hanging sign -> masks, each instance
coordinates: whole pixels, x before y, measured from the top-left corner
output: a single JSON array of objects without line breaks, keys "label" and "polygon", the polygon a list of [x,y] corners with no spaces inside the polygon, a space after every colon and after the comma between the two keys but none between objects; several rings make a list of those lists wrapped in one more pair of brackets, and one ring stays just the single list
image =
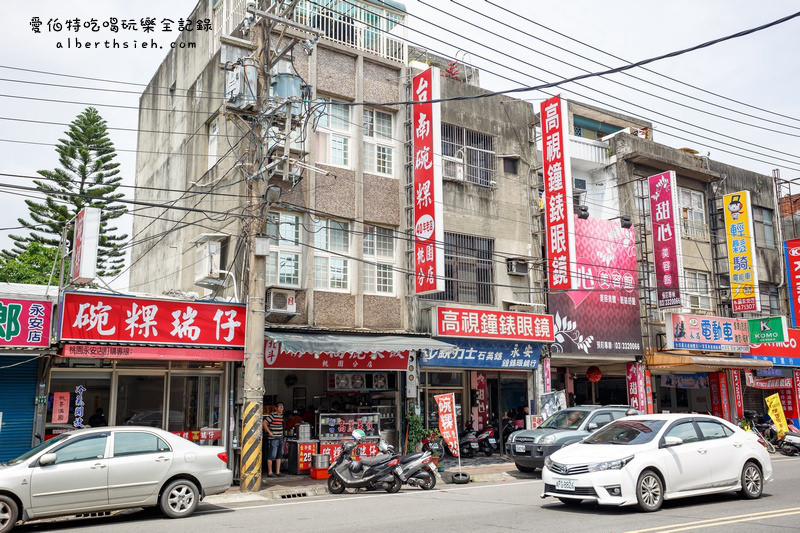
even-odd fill
[{"label": "hanging sign", "polygon": [[651,223],[655,261],[657,308],[663,308],[681,306],[681,293],[680,282],[683,278],[683,264],[681,244],[681,235],[678,225],[679,217],[678,189],[676,183],[676,176],[674,171],[669,171],[648,177]]},{"label": "hanging sign", "polygon": [[[424,294],[445,291],[443,211],[443,195],[441,151],[441,103],[419,103],[412,106],[413,158],[413,168],[414,228],[415,294]],[[423,102],[440,99],[440,72],[438,68],[432,67],[412,78],[412,97],[414,102]]]},{"label": "hanging sign", "polygon": [[84,284],[92,282],[96,276],[96,269],[99,241],[99,237],[101,218],[101,212],[99,208],[85,207],[78,214],[75,220],[75,225],[73,233],[73,242],[71,264],[71,282],[75,284]]},{"label": "hanging sign", "polygon": [[756,256],[754,252],[754,235],[751,212],[750,191],[740,191],[724,195],[723,200],[723,205],[728,253],[728,261],[731,289],[732,309],[734,313],[753,312],[760,312],[760,301],[758,295],[758,286]]},{"label": "hanging sign", "polygon": [[769,317],[753,319],[748,319],[748,325],[750,344],[773,343],[784,343],[788,337],[788,331],[786,317],[782,316],[775,317]]},{"label": "hanging sign", "polygon": [[566,103],[558,95],[542,102],[540,112],[542,135],[542,149],[544,180],[544,204],[547,269],[550,290],[569,290],[577,287],[575,239],[573,216],[573,202],[571,164],[569,153],[569,123]]}]

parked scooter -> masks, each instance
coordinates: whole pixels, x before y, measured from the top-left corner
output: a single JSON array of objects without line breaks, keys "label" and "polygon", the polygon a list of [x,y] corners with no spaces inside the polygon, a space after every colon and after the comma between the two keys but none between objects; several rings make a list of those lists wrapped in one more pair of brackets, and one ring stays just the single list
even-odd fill
[{"label": "parked scooter", "polygon": [[360,460],[353,459],[352,454],[357,448],[359,441],[364,438],[364,432],[356,429],[353,433],[354,440],[343,443],[341,453],[335,462],[328,469],[330,476],[327,483],[329,492],[333,494],[341,494],[347,488],[383,489],[390,493],[397,493],[403,485],[400,476],[403,470],[400,466],[400,457],[383,439],[379,443],[378,448],[380,453],[374,457],[361,457]]},{"label": "parked scooter", "polygon": [[492,456],[492,454],[499,451],[499,445],[495,436],[497,430],[491,424],[482,428],[477,434],[477,440],[479,445],[479,449],[488,457]]},{"label": "parked scooter", "polygon": [[465,426],[460,435],[459,446],[461,457],[472,458],[478,451],[480,447],[477,437],[477,433],[473,427],[473,421],[471,418]]},{"label": "parked scooter", "polygon": [[413,486],[417,486],[425,490],[429,490],[434,488],[437,480],[436,478],[435,469],[431,460],[431,452],[427,451],[404,456],[400,460],[400,465],[403,471],[398,475],[403,483]]},{"label": "parked scooter", "polygon": [[780,450],[782,454],[789,456],[797,455],[800,454],[800,433],[792,432],[787,432],[783,437],[781,443]]}]

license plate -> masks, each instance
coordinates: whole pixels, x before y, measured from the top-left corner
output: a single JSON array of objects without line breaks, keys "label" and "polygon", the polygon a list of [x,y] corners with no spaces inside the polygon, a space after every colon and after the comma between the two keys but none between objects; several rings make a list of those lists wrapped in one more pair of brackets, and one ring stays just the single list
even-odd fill
[{"label": "license plate", "polygon": [[402,475],[403,471],[402,467],[398,466],[397,466],[394,471],[398,476]]},{"label": "license plate", "polygon": [[497,441],[493,438],[489,438],[488,441],[490,444],[495,445]]},{"label": "license plate", "polygon": [[526,448],[525,445],[521,445],[517,444],[516,446],[515,444],[515,451],[518,453],[524,453],[526,452]]},{"label": "license plate", "polygon": [[477,449],[478,447],[479,449],[479,444],[476,442],[471,442],[470,444],[471,448]]},{"label": "license plate", "polygon": [[556,479],[556,489],[558,490],[575,491],[575,481],[566,479]]}]

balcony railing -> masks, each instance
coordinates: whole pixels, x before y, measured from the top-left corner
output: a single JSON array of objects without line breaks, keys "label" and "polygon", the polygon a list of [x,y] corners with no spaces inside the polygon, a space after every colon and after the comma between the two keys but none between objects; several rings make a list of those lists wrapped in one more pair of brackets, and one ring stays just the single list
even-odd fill
[{"label": "balcony railing", "polygon": [[707,242],[709,241],[709,230],[708,225],[704,222],[695,221],[683,218],[681,220],[681,232],[683,238]]},{"label": "balcony railing", "polygon": [[[600,166],[606,166],[610,164],[610,160],[608,152],[608,144],[602,141],[598,141],[570,135],[569,137],[570,143],[569,154],[571,158],[592,162]],[[537,127],[536,147],[540,153],[542,149],[541,137],[540,132]]]}]

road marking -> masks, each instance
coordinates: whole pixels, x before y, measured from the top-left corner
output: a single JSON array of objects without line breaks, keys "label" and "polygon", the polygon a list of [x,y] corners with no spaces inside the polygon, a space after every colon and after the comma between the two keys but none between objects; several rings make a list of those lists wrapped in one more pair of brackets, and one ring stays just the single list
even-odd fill
[{"label": "road marking", "polygon": [[627,533],[641,533],[654,531],[667,532],[675,532],[706,527],[713,527],[740,522],[800,514],[800,507],[780,509],[739,515],[727,516],[691,522],[667,525],[646,529],[634,530]]},{"label": "road marking", "polygon": [[[352,501],[364,499],[417,495],[422,495],[423,493],[419,491],[411,491],[409,492],[402,492],[395,494],[372,494],[366,495],[335,498],[313,499],[298,501],[275,503],[269,503],[237,507],[223,507],[233,511],[255,509],[269,507],[298,505],[339,501]],[[542,480],[528,480],[526,481],[512,481],[488,485],[479,485],[464,487],[449,487],[445,489],[439,489],[434,493],[440,493],[458,491],[523,485],[527,484],[542,483]],[[205,511],[196,511],[194,515],[220,512],[216,510],[209,510]],[[222,507],[222,504],[213,504]]]}]

